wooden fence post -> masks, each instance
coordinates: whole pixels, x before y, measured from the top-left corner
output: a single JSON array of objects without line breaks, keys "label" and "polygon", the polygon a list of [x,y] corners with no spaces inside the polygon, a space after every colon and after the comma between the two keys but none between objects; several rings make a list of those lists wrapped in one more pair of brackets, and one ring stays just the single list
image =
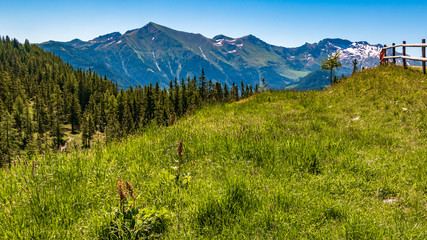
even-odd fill
[{"label": "wooden fence post", "polygon": [[[384,56],[383,65],[387,65],[388,63],[388,59],[385,59],[386,56],[387,58],[387,50],[384,50]],[[388,45],[384,45],[384,48],[388,47],[386,46]]]},{"label": "wooden fence post", "polygon": [[[425,58],[426,58],[426,48],[424,45],[422,48],[422,57]],[[423,74],[426,74],[426,63],[424,60],[422,63],[423,70]],[[424,44],[426,43],[426,39],[422,39],[422,43]]]},{"label": "wooden fence post", "polygon": [[[406,56],[406,47],[404,46],[406,43],[406,41],[403,41],[403,45],[402,48],[403,52],[403,56]],[[407,69],[407,65],[406,60],[405,58],[402,58],[403,62],[403,65],[404,69]]]},{"label": "wooden fence post", "polygon": [[[384,58],[387,57],[387,49],[386,49],[382,51],[384,51],[384,53],[383,62],[380,64],[385,65],[386,65],[387,59]],[[388,45],[384,44],[384,48],[388,47],[386,46]]]},{"label": "wooden fence post", "polygon": [[[396,52],[395,47],[392,48],[392,53],[393,57],[397,56],[396,55]],[[393,58],[393,64],[396,65],[396,59],[397,58]],[[392,46],[396,46],[395,45],[395,43],[392,43]]]}]

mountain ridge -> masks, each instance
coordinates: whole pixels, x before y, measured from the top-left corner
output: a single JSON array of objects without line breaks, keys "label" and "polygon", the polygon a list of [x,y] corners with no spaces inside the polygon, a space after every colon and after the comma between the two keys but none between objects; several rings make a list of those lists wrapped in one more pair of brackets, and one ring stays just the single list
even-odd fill
[{"label": "mountain ridge", "polygon": [[151,22],[140,28],[130,30],[123,34],[115,32],[99,36],[89,41],[84,41],[77,39],[67,42],[48,41],[39,45],[45,50],[53,52],[76,67],[85,69],[92,68],[101,74],[105,74],[111,79],[118,82],[121,87],[125,87],[159,82],[161,86],[167,86],[170,80],[191,77],[198,75],[203,67],[208,78],[223,83],[241,83],[256,85],[264,77],[272,88],[280,88],[297,84],[298,80],[312,72],[320,69],[321,60],[338,50],[343,52],[343,67],[341,72],[350,74],[352,67],[352,61],[355,57],[363,66],[372,67],[378,64],[381,45],[371,45],[365,42],[357,42],[336,38],[323,39],[317,43],[307,43],[299,47],[289,48],[272,45],[251,34],[237,38],[233,38],[220,34],[211,39],[199,33],[189,33],[172,29],[155,23]]}]

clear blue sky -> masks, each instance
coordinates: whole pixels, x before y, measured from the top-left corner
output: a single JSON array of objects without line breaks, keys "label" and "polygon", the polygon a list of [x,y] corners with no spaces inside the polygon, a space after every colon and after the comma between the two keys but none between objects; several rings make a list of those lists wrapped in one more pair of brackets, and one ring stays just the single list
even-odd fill
[{"label": "clear blue sky", "polygon": [[405,1],[384,0],[376,1],[361,0],[343,1],[286,1],[272,0],[268,1],[254,0],[213,0],[209,1],[183,0],[179,1],[165,0],[148,1],[142,0],[99,0],[93,1],[72,0],[40,0],[36,1],[0,0],[0,36],[8,35],[22,42],[28,38],[33,44],[50,40],[67,41],[77,38],[84,40],[89,40],[101,35],[117,31],[123,33],[128,30],[142,27],[150,21],[178,30],[199,33],[210,38],[218,34],[224,34],[231,37],[237,37],[252,34],[271,44],[288,47],[299,46],[306,42],[313,43],[325,38],[342,38],[354,41],[367,41],[371,43],[391,44],[393,42],[399,43],[403,40],[411,43],[420,42],[422,38],[427,38],[427,0]]}]

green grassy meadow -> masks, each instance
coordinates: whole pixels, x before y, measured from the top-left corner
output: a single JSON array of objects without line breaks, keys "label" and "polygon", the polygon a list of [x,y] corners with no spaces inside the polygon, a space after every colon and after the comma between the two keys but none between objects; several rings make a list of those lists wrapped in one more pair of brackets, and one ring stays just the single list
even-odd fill
[{"label": "green grassy meadow", "polygon": [[[127,201],[140,211],[135,224],[144,230],[120,228],[122,232],[133,232],[125,238],[198,239],[427,239],[427,77],[418,71],[389,66],[362,71],[324,91],[295,92],[291,91],[261,93],[241,102],[206,106],[169,127],[150,127],[141,133],[118,142],[96,145],[93,149],[68,153],[50,153],[26,161],[22,159],[12,169],[0,169],[0,239],[113,239],[122,235],[105,235],[105,227],[122,224],[113,214],[120,206],[117,184],[119,176],[133,185],[136,199]],[[181,138],[183,142],[183,153],[181,161],[176,150]]]}]

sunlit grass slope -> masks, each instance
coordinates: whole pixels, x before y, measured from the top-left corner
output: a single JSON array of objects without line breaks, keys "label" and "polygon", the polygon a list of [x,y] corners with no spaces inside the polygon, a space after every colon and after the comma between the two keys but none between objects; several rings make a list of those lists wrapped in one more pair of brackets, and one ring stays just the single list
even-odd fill
[{"label": "sunlit grass slope", "polygon": [[[11,169],[0,170],[0,238],[71,239],[90,239],[102,237],[101,231],[114,217],[112,212],[120,206],[116,185],[120,176],[134,185],[137,198],[135,208],[166,211],[164,222],[167,226],[151,236],[167,239],[406,239],[427,239],[427,78],[418,71],[392,67],[383,67],[360,72],[329,89],[309,92],[267,92],[238,103],[208,106],[166,128],[150,128],[140,135],[129,139],[85,152],[40,157],[26,165],[21,162]],[[183,156],[180,169],[177,148],[180,139],[183,139]]]}]

